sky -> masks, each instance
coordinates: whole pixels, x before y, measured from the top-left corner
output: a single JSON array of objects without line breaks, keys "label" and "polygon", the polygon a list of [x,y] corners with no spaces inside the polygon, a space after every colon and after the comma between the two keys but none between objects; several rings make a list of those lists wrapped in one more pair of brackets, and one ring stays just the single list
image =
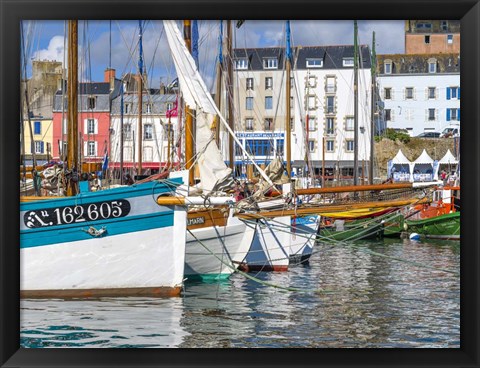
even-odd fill
[{"label": "sky", "polygon": [[[138,62],[138,45],[139,21],[97,21],[79,21],[78,39],[79,43],[79,59],[80,79],[84,81],[103,81],[104,70],[109,67],[115,68],[117,78],[126,73],[136,73]],[[65,35],[65,21],[23,21],[22,28],[25,60],[55,60],[64,62]],[[175,72],[161,21],[148,21],[142,21],[143,36],[144,64],[146,68],[150,87],[157,89],[161,82],[167,84],[175,78]],[[315,21],[295,20],[291,22],[292,46],[320,46],[353,44],[354,21],[350,20],[330,20]],[[404,21],[392,20],[358,21],[359,44],[372,45],[372,33],[375,32],[377,54],[404,53]],[[234,28],[234,48],[276,47],[285,46],[285,21],[260,21],[246,20],[240,28]],[[199,21],[199,68],[208,88],[213,89],[215,65],[218,56],[220,21]],[[27,76],[31,69],[27,66]]]}]

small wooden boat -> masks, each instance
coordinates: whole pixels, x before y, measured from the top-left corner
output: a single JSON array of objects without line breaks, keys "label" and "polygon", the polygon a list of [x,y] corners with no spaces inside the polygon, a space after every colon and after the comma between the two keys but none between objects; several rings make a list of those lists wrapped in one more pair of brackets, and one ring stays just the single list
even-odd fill
[{"label": "small wooden boat", "polygon": [[417,233],[427,238],[439,239],[458,240],[460,239],[460,212],[451,212],[453,213],[442,214],[442,215],[415,220],[405,220],[405,230],[409,233]]}]

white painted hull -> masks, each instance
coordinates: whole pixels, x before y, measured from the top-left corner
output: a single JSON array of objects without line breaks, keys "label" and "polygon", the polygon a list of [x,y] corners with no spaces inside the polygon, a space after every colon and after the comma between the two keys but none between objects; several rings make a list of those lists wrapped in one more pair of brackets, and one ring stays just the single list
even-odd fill
[{"label": "white painted hull", "polygon": [[234,272],[240,262],[242,262],[249,250],[253,233],[246,231],[246,224],[233,217],[229,217],[227,226],[221,227],[210,227],[191,230],[192,234],[187,232],[187,237],[185,261],[185,275],[187,278],[196,276],[205,277],[224,277],[229,275]]},{"label": "white painted hull", "polygon": [[242,267],[249,271],[284,271],[288,270],[290,250],[290,216],[283,216],[268,221],[260,220],[251,223],[254,228],[249,230],[255,232],[251,247],[244,262],[246,267]]},{"label": "white painted hull", "polygon": [[311,221],[311,222],[296,225],[292,224],[290,240],[290,253],[289,251],[290,265],[295,264],[307,262],[312,254],[316,239],[316,235],[318,230],[318,221]]}]

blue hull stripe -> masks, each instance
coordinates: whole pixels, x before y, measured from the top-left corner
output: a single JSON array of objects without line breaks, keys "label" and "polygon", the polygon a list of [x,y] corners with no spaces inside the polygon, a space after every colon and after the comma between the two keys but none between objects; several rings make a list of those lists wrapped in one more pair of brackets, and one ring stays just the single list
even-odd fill
[{"label": "blue hull stripe", "polygon": [[173,193],[178,185],[182,183],[181,178],[173,178],[168,181],[173,184],[167,184],[163,182],[149,182],[141,184],[124,187],[121,187],[94,192],[81,193],[73,197],[58,197],[50,200],[41,200],[33,202],[24,202],[20,204],[20,211],[38,210],[58,207],[63,206],[71,206],[92,203],[98,201],[107,201],[119,199],[124,199],[148,195],[152,196],[171,192]]},{"label": "blue hull stripe", "polygon": [[[43,231],[23,231],[20,235],[20,249],[28,248],[68,242],[94,239],[96,238],[86,232],[90,226],[84,223],[67,226],[58,226],[49,228],[41,229]],[[108,221],[96,222],[93,225],[95,229],[99,230],[104,226],[106,230],[103,237],[125,234],[129,233],[173,226],[174,222],[174,211],[121,218]]]}]

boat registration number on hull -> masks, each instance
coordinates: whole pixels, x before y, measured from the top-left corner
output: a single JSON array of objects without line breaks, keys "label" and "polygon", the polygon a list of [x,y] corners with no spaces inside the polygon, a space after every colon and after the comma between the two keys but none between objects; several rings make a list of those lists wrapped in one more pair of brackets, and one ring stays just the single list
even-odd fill
[{"label": "boat registration number on hull", "polygon": [[128,215],[131,208],[130,203],[126,200],[122,199],[120,200],[98,202],[73,206],[68,206],[28,211],[24,215],[23,221],[27,228],[38,228],[76,223],[88,222],[116,218],[124,217]]}]

